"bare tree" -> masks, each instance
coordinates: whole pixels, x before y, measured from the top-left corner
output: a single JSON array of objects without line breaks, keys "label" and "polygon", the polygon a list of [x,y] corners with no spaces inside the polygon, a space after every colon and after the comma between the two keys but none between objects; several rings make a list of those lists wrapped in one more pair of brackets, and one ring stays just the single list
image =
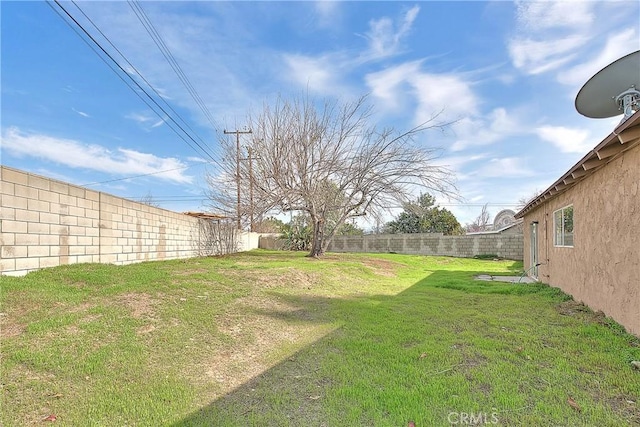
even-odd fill
[{"label": "bare tree", "polygon": [[491,222],[491,216],[487,208],[489,204],[484,204],[480,213],[471,224],[469,224],[465,227],[467,232],[479,232],[486,231],[489,229]]},{"label": "bare tree", "polygon": [[518,199],[516,206],[516,211],[520,211],[522,209],[531,201],[541,194],[543,190],[535,189],[531,194],[530,196],[523,196]]},{"label": "bare tree", "polygon": [[[279,98],[273,107],[266,106],[257,117],[249,117],[248,124],[253,132],[249,144],[255,156],[251,177],[246,169],[242,171],[243,185],[253,185],[253,209],[257,215],[273,210],[282,212],[295,211],[304,213],[310,217],[313,237],[309,256],[321,256],[337,230],[347,219],[368,214],[376,215],[387,208],[410,200],[418,188],[451,196],[456,194],[451,170],[433,163],[438,154],[438,149],[421,147],[415,140],[417,135],[428,129],[443,129],[449,124],[437,122],[438,114],[428,122],[402,133],[397,132],[393,129],[379,129],[370,124],[371,112],[364,96],[355,101],[343,104],[325,100],[319,108],[307,96],[290,100]],[[232,206],[235,172],[236,147],[231,140],[221,140],[227,154],[223,172],[209,179],[213,206]]]},{"label": "bare tree", "polygon": [[146,195],[141,198],[140,197],[139,203],[145,204],[154,207],[160,207],[159,203],[156,202],[151,192],[152,191],[148,191]]},{"label": "bare tree", "polygon": [[213,220],[200,218],[198,221],[198,230],[196,246],[199,257],[200,256],[223,255],[237,252],[238,248],[238,244],[237,231],[233,220]]}]

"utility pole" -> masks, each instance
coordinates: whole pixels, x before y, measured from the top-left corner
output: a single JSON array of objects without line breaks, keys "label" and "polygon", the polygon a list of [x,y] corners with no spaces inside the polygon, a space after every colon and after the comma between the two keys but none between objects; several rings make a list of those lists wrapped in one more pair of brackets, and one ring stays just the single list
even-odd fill
[{"label": "utility pole", "polygon": [[254,212],[253,191],[253,178],[252,155],[252,148],[248,146],[249,173],[250,185],[250,232],[254,232]]},{"label": "utility pole", "polygon": [[248,146],[247,149],[248,154],[247,158],[243,158],[240,160],[248,160],[249,162],[248,166],[249,170],[249,180],[250,184],[249,189],[250,194],[249,198],[250,200],[249,204],[250,214],[250,231],[254,231],[254,216],[255,212],[254,203],[254,190],[253,167],[253,159],[259,159],[259,155],[254,157],[252,147]]},{"label": "utility pole", "polygon": [[241,228],[241,208],[240,185],[240,145],[239,134],[249,134],[253,132],[251,130],[243,131],[236,130],[234,131],[230,131],[224,130],[224,134],[236,134],[236,173],[237,195],[237,229],[240,230]]}]

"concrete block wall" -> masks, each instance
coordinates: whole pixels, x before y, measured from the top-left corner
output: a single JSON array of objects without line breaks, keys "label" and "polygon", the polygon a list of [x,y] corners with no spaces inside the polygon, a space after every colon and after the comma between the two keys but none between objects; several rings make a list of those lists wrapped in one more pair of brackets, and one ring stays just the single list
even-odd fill
[{"label": "concrete block wall", "polygon": [[459,257],[473,257],[479,255],[493,254],[506,259],[523,260],[523,236],[519,234],[491,234],[452,236],[447,236],[435,234],[391,234],[355,236],[335,236],[327,249],[333,252],[391,252],[407,254],[448,256]]},{"label": "concrete block wall", "polygon": [[272,250],[284,250],[284,240],[280,239],[280,234],[270,233],[261,233],[259,237],[258,247],[261,249]]},{"label": "concrete block wall", "polygon": [[1,167],[0,185],[0,245],[0,271],[20,273],[61,264],[80,262],[99,262],[99,232],[98,234],[99,210],[98,193],[87,194],[85,189],[5,167]]},{"label": "concrete block wall", "polygon": [[[21,275],[33,270],[65,264],[92,262],[123,264],[147,260],[158,260],[193,257],[199,254],[199,223],[197,218],[135,202],[0,165],[0,274]],[[245,250],[257,247],[257,237],[244,236],[240,247]]]},{"label": "concrete block wall", "polygon": [[99,229],[100,241],[100,262],[122,264],[139,261],[152,260],[158,260],[193,257],[197,255],[198,225],[198,220],[192,217],[139,203],[102,193],[100,193]]}]

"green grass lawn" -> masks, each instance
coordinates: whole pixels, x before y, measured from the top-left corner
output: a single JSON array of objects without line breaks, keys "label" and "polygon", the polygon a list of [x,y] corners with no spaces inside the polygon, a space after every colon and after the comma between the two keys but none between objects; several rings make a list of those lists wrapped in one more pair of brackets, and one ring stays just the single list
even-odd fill
[{"label": "green grass lawn", "polygon": [[377,255],[330,254],[318,261],[296,253],[255,251],[219,258],[202,258],[118,266],[89,264],[66,266],[35,272],[21,278],[0,277],[1,425],[10,426],[42,424],[47,416],[55,415],[57,425],[134,426],[407,426],[411,420],[418,426],[485,424],[519,426],[615,426],[640,424],[640,371],[631,369],[630,361],[640,359],[640,342],[611,320],[580,305],[548,286],[473,281],[474,274],[519,274],[523,265],[517,262],[383,254]]}]

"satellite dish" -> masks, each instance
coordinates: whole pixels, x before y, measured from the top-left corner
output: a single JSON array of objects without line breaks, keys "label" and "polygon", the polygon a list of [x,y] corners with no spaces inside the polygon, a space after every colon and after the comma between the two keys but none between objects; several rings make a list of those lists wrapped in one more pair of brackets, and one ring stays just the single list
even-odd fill
[{"label": "satellite dish", "polygon": [[592,118],[606,118],[624,114],[623,122],[640,109],[640,61],[640,50],[629,54],[615,61],[599,71],[585,83],[578,93],[575,102],[575,107],[580,114]]}]

